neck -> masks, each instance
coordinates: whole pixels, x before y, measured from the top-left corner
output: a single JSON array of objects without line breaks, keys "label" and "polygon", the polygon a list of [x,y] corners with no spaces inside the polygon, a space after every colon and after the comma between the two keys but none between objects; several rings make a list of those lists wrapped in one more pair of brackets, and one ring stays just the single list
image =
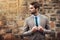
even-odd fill
[{"label": "neck", "polygon": [[37,12],[33,15],[35,16],[39,15],[39,12]]}]

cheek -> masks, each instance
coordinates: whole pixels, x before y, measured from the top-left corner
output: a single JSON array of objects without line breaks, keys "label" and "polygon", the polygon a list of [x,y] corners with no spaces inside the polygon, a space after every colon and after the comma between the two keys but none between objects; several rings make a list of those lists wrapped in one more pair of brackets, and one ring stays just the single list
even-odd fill
[{"label": "cheek", "polygon": [[35,12],[34,8],[33,10],[32,8],[31,12]]}]

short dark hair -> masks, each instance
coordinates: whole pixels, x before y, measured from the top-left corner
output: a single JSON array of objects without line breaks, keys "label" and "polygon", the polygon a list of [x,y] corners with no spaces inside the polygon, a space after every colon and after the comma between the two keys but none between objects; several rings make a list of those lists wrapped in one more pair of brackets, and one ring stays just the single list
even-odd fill
[{"label": "short dark hair", "polygon": [[37,7],[39,9],[40,8],[40,4],[37,2],[31,2],[33,3],[29,3],[34,6],[35,10]]}]

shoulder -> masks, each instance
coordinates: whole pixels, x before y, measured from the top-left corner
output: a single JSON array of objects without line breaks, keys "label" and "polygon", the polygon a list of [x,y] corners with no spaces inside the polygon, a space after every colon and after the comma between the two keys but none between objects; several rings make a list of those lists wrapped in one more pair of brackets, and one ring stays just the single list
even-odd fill
[{"label": "shoulder", "polygon": [[27,21],[31,19],[31,16],[30,16],[25,19]]},{"label": "shoulder", "polygon": [[48,17],[44,15],[42,15],[40,14],[43,19],[48,19]]}]

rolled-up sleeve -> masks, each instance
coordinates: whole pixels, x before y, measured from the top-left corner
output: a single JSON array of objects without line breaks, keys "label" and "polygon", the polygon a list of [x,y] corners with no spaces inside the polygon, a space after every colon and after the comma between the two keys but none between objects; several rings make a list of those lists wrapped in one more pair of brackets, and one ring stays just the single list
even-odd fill
[{"label": "rolled-up sleeve", "polygon": [[24,22],[24,26],[23,26],[24,28],[23,32],[24,31],[22,35],[27,36],[31,35],[32,33],[32,29],[31,31],[28,24],[28,20],[25,20]]},{"label": "rolled-up sleeve", "polygon": [[46,23],[44,31],[46,34],[50,34],[51,32],[50,26],[49,25],[49,21],[47,17],[46,19]]}]

